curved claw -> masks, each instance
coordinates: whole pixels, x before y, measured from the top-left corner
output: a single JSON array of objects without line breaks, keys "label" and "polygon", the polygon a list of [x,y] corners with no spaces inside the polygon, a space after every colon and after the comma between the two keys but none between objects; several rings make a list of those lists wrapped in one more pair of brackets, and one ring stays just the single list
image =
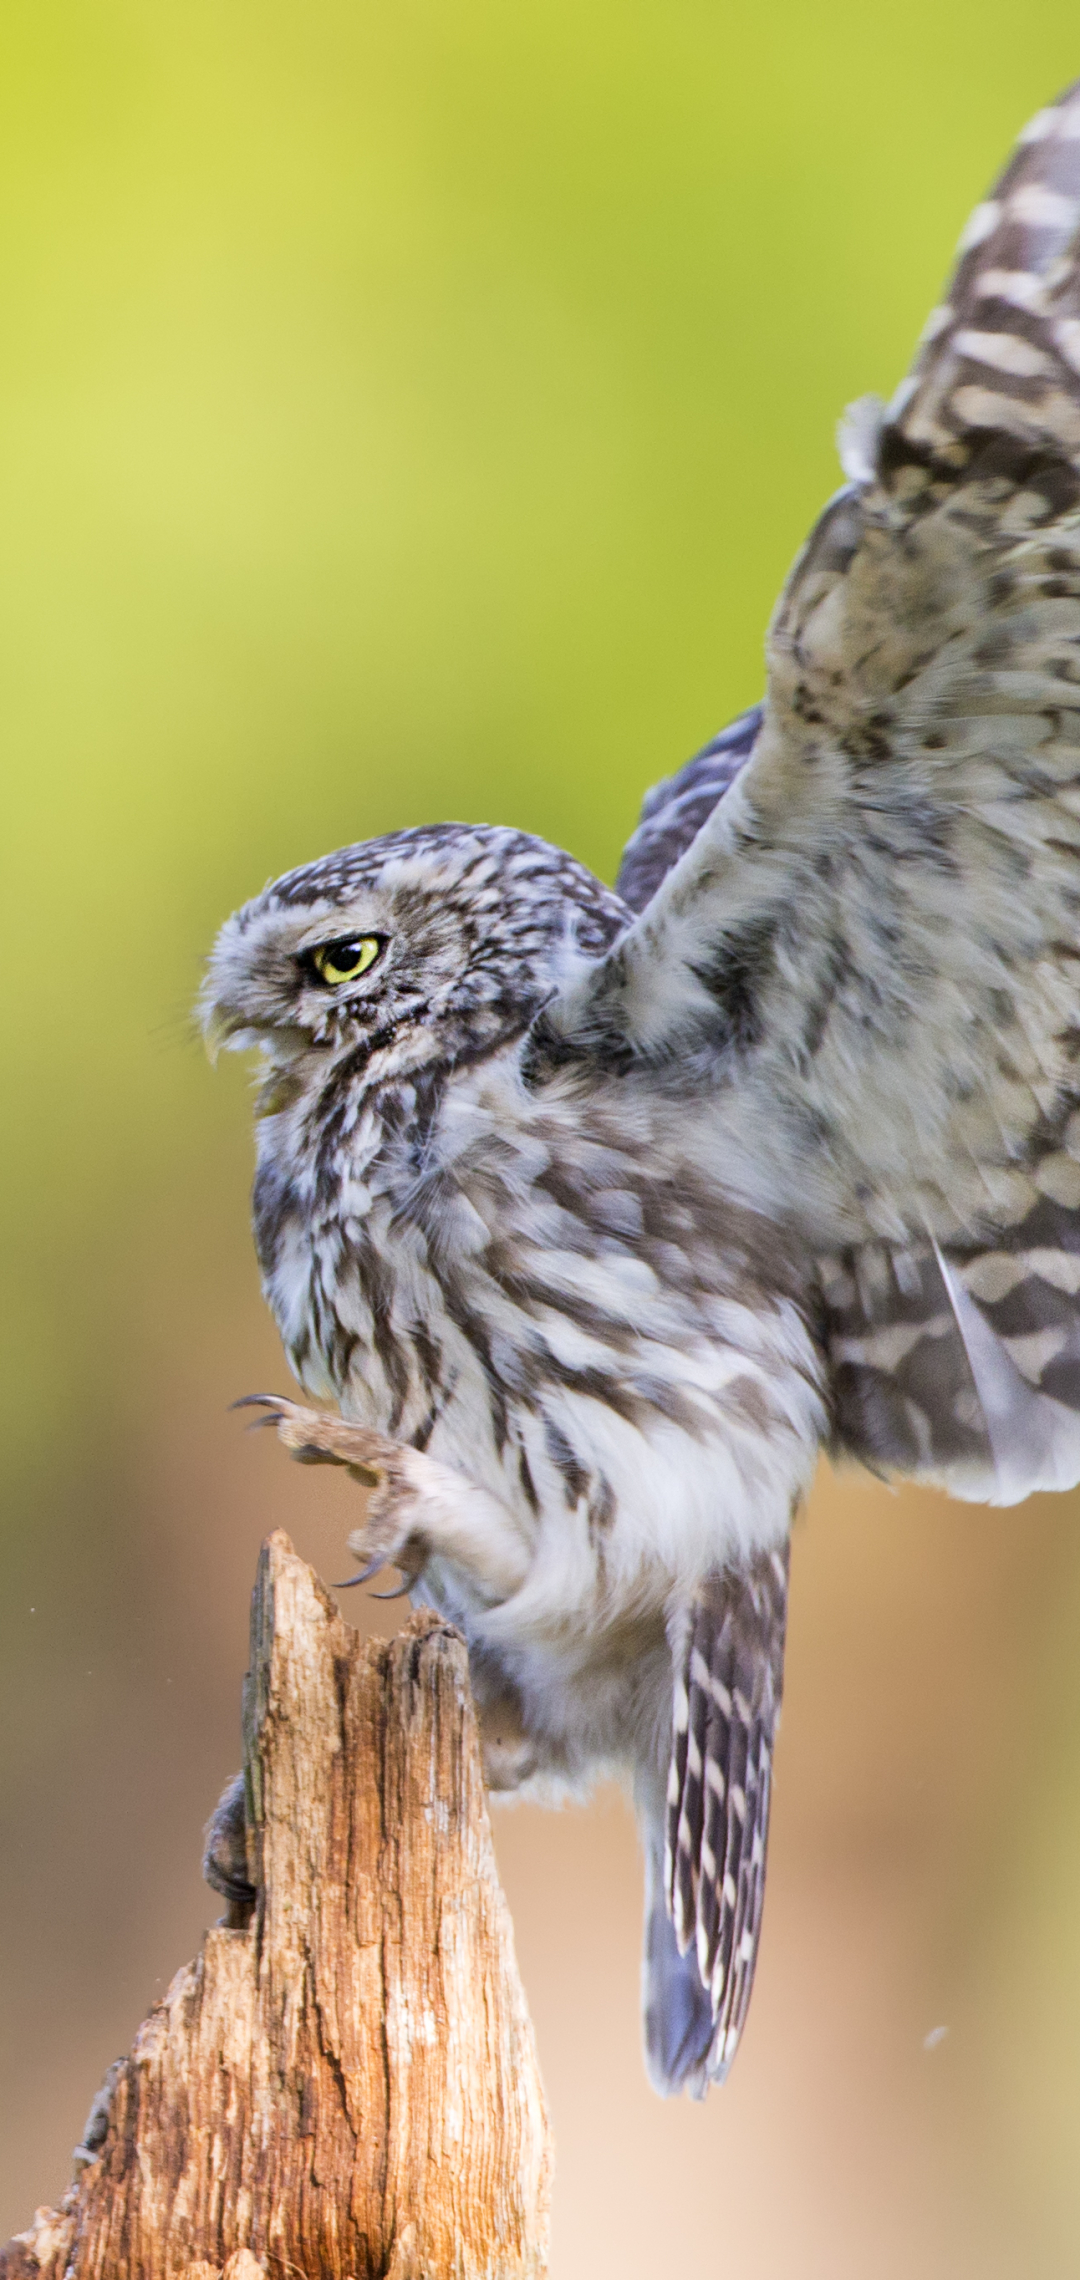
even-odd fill
[{"label": "curved claw", "polygon": [[395,1600],[408,1594],[414,1586],[416,1580],[415,1576],[406,1576],[400,1585],[389,1591],[371,1594],[371,1598],[382,1601],[388,1601]]},{"label": "curved claw", "polygon": [[343,1590],[364,1584],[380,1571],[387,1563],[386,1555],[378,1554],[370,1560],[364,1568],[349,1578],[332,1586],[336,1590]]},{"label": "curved claw", "polygon": [[238,1398],[228,1405],[230,1412],[251,1406],[259,1406],[279,1411],[292,1405],[286,1397],[263,1393],[254,1393]]}]

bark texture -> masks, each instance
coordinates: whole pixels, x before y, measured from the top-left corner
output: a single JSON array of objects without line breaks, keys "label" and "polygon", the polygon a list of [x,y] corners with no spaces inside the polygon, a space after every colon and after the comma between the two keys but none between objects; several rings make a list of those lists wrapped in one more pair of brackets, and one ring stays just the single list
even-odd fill
[{"label": "bark texture", "polygon": [[209,1930],[197,1961],[180,1971],[113,2074],[102,2141],[58,2211],[40,2210],[29,2231],[0,2252],[1,2280],[287,2280],[524,2280],[545,2271],[551,2150],[533,2036],[514,1956],[509,1916],[496,1874],[463,1644],[451,1628],[422,1612],[392,1642],[363,1642],[342,1621],[316,1578],[278,1532],[264,1544],[253,1602],[251,1667],[244,1691],[249,1870],[259,1898],[248,1928]]}]

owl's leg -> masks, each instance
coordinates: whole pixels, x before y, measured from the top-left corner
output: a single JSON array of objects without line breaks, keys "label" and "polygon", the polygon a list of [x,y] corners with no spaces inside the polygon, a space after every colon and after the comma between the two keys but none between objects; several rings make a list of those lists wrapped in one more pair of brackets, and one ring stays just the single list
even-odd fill
[{"label": "owl's leg", "polygon": [[433,1557],[463,1569],[488,1605],[500,1604],[522,1586],[529,1566],[532,1546],[512,1512],[496,1496],[430,1456],[361,1425],[272,1396],[250,1396],[247,1400],[266,1409],[266,1423],[275,1425],[280,1439],[298,1462],[343,1465],[369,1494],[365,1522],[349,1535],[349,1548],[371,1574],[382,1563],[399,1567],[409,1586]]}]

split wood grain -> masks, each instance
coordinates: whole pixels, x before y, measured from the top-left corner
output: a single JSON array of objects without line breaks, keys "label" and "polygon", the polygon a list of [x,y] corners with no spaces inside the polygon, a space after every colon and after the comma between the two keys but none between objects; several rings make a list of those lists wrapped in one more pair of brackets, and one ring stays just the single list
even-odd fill
[{"label": "split wood grain", "polygon": [[545,2271],[551,2147],[531,2025],[516,1965],[509,1916],[495,1868],[463,1643],[431,1613],[418,1613],[393,1641],[363,1641],[343,1623],[318,1580],[279,1531],[264,1544],[253,1601],[251,1667],[244,1691],[249,1869],[259,1900],[247,1930],[211,1929],[195,1962],[179,1972],[114,2075],[104,2143],[57,2211],[44,2211],[0,2256],[0,2280],[387,2280],[531,2280]]}]

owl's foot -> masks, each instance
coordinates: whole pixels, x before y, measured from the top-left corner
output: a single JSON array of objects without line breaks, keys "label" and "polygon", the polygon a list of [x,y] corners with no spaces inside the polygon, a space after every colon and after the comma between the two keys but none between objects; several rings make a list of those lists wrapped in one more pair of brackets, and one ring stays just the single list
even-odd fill
[{"label": "owl's foot", "polygon": [[226,1900],[227,1910],[223,1922],[229,1929],[245,1929],[255,1906],[256,1890],[249,1878],[248,1864],[245,1779],[242,1773],[229,1780],[206,1827],[203,1866],[204,1879]]},{"label": "owl's foot", "polygon": [[513,1514],[488,1491],[427,1454],[361,1425],[271,1395],[252,1395],[234,1406],[258,1405],[268,1413],[259,1423],[276,1426],[279,1438],[298,1462],[342,1465],[369,1494],[364,1524],[349,1535],[349,1549],[364,1567],[350,1583],[364,1582],[383,1565],[397,1566],[403,1577],[401,1592],[412,1590],[429,1558],[442,1558],[467,1571],[486,1599],[493,1603],[509,1597],[525,1579],[531,1548]]},{"label": "owl's foot", "polygon": [[365,1525],[349,1534],[349,1550],[364,1563],[361,1574],[349,1579],[350,1584],[363,1583],[387,1565],[398,1567],[404,1579],[396,1591],[375,1596],[393,1597],[405,1594],[416,1583],[428,1553],[412,1522],[418,1491],[408,1472],[408,1460],[416,1465],[417,1453],[373,1430],[275,1396],[254,1395],[235,1406],[260,1406],[268,1413],[258,1423],[276,1427],[279,1438],[297,1463],[342,1465],[369,1495]]}]

